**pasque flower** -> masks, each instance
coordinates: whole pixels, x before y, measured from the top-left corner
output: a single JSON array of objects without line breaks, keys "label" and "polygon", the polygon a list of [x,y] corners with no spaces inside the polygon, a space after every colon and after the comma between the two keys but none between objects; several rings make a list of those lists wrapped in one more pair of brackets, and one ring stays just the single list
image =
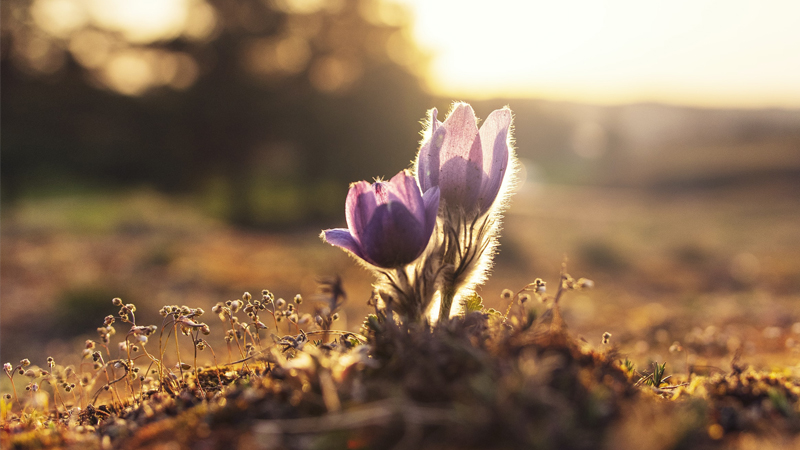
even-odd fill
[{"label": "pasque flower", "polygon": [[443,123],[438,121],[436,108],[431,110],[430,131],[422,145],[418,156],[417,167],[417,176],[423,192],[437,185],[441,190],[441,196],[448,208],[461,208],[468,214],[482,215],[489,211],[498,196],[509,168],[509,134],[512,118],[511,111],[507,108],[496,110],[490,114],[479,130],[474,112],[471,106],[465,103],[457,103]]},{"label": "pasque flower", "polygon": [[432,272],[442,274],[438,286],[440,297],[439,321],[449,318],[454,300],[467,298],[477,285],[485,281],[497,248],[502,213],[509,195],[516,166],[516,160],[510,143],[512,114],[508,107],[493,111],[479,129],[473,108],[465,103],[456,103],[444,122],[438,121],[436,108],[431,110],[429,124],[415,164],[418,179],[422,189],[440,188],[444,206],[439,214],[441,229],[433,252],[438,255],[439,267]]},{"label": "pasque flower", "polygon": [[378,182],[371,184],[363,180],[351,185],[346,201],[345,211],[348,228],[323,230],[322,236],[325,241],[348,251],[362,260],[374,266],[385,269],[402,267],[413,262],[420,256],[427,246],[436,222],[440,194],[438,188],[434,187],[427,189],[423,197],[415,179],[408,170],[403,170],[387,182]]}]

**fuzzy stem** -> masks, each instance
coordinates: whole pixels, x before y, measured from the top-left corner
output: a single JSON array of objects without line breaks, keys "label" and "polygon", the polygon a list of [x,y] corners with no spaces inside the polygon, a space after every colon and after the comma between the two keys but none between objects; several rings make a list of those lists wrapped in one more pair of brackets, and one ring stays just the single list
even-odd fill
[{"label": "fuzzy stem", "polygon": [[448,283],[446,282],[441,292],[441,300],[439,314],[439,323],[443,323],[450,318],[450,313],[452,308],[452,304],[455,297],[456,291],[454,283]]}]

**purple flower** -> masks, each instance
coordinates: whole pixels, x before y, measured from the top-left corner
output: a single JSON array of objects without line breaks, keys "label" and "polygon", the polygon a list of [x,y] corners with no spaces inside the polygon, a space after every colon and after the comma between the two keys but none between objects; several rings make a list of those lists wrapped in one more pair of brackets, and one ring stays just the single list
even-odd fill
[{"label": "purple flower", "polygon": [[492,206],[502,186],[509,163],[509,131],[512,119],[511,111],[507,108],[496,110],[489,115],[479,130],[474,112],[471,106],[465,103],[458,103],[443,123],[438,121],[436,108],[431,111],[431,128],[429,136],[423,143],[418,156],[417,169],[417,176],[423,192],[437,185],[441,190],[441,196],[449,207],[461,207],[468,213],[476,212],[481,215],[487,212]]},{"label": "purple flower", "polygon": [[387,182],[377,182],[373,184],[363,181],[352,184],[347,197],[345,209],[348,228],[324,230],[322,236],[326,242],[341,247],[368,263],[381,268],[394,268],[404,266],[416,260],[426,248],[434,227],[439,203],[439,189],[434,187],[428,190],[422,195],[415,179],[408,170],[403,170]]}]

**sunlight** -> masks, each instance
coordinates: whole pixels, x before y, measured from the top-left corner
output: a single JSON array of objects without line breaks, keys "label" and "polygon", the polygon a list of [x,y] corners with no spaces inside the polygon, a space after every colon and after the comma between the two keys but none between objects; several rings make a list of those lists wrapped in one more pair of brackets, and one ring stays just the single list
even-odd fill
[{"label": "sunlight", "polygon": [[90,3],[90,11],[94,19],[106,28],[114,29],[122,33],[128,41],[144,43],[176,37],[183,31],[187,17],[189,0],[95,0]]},{"label": "sunlight", "polygon": [[800,35],[796,29],[796,18],[800,16],[800,2],[774,1],[761,3],[745,0],[723,2],[715,0],[683,1],[664,3],[611,0],[601,1],[567,0],[559,2],[500,0],[488,7],[484,2],[470,1],[456,3],[443,0],[404,0],[415,12],[415,40],[435,55],[427,78],[430,90],[441,95],[487,98],[497,96],[525,96],[606,103],[656,101],[713,106],[800,106]]}]

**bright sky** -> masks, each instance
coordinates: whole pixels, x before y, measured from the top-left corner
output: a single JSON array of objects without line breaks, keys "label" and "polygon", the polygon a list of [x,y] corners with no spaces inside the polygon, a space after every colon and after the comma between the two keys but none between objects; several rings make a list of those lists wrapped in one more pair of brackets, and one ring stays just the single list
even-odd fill
[{"label": "bright sky", "polygon": [[415,39],[434,56],[428,83],[435,93],[455,97],[523,96],[597,103],[620,103],[650,101],[720,107],[800,107],[800,0],[396,0],[412,7],[415,17]]}]

